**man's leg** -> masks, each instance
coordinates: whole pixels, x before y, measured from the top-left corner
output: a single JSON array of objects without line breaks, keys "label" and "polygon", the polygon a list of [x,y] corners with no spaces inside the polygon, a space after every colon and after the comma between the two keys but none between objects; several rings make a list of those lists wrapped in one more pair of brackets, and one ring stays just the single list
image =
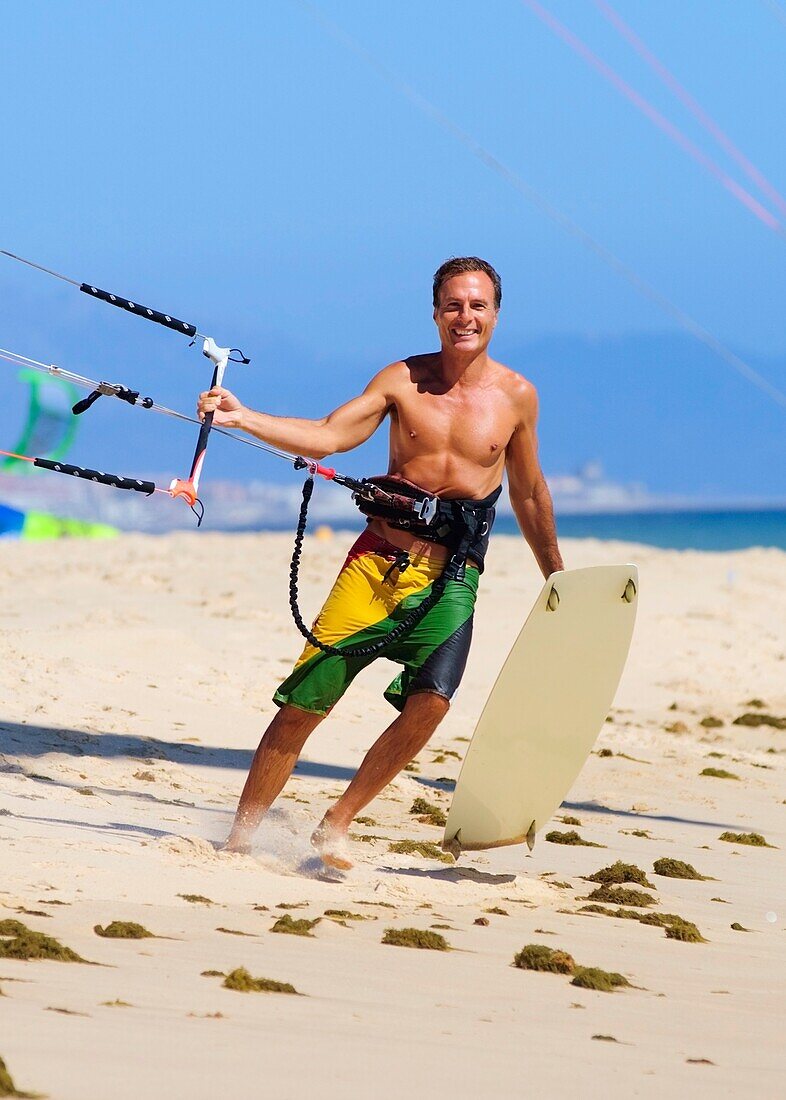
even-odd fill
[{"label": "man's leg", "polygon": [[252,835],[267,810],[283,788],[290,775],[308,737],[322,719],[321,715],[309,712],[290,706],[283,706],[274,717],[263,736],[257,749],[243,789],[230,835],[224,847],[226,851],[243,852],[248,850]]},{"label": "man's leg", "polygon": [[312,837],[312,842],[325,863],[342,870],[350,869],[352,865],[346,850],[346,838],[349,826],[354,817],[395,778],[407,763],[423,748],[449,709],[449,700],[433,692],[421,692],[408,697],[402,712],[377,740],[366,755],[353,779],[344,793],[328,811]]}]

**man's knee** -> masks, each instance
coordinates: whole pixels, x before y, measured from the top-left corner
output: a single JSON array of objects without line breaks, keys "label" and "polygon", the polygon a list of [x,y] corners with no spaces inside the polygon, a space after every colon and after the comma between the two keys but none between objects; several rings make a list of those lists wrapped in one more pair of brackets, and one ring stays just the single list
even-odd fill
[{"label": "man's knee", "polygon": [[448,712],[450,708],[450,701],[444,696],[436,692],[428,691],[422,691],[410,695],[406,701],[403,714],[408,715],[417,715],[419,719],[425,723],[432,723],[435,729]]},{"label": "man's knee", "polygon": [[270,748],[285,752],[300,752],[308,737],[322,720],[322,716],[286,704],[276,714],[265,732],[263,739]]}]

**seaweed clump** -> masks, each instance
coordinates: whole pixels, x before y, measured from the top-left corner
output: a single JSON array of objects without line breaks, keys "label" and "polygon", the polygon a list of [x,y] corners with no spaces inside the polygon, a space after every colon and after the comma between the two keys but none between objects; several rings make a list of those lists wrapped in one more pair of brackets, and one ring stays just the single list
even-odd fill
[{"label": "seaweed clump", "polygon": [[679,918],[668,925],[665,930],[666,938],[677,940],[684,942],[707,942],[700,932],[696,925],[691,922]]},{"label": "seaweed clump", "polygon": [[410,948],[445,951],[450,949],[449,943],[442,935],[437,932],[412,928],[394,929],[386,929],[381,942],[385,944]]},{"label": "seaweed clump", "polygon": [[571,984],[583,988],[607,992],[611,992],[617,988],[631,985],[623,975],[615,972],[608,972],[598,968],[579,966],[568,953],[558,949],[553,949],[541,944],[529,944],[514,956],[513,965],[519,968],[540,971],[567,974],[572,976]]},{"label": "seaweed clump", "polygon": [[647,878],[646,873],[635,865],[618,860],[614,864],[600,869],[591,875],[587,876],[587,880],[595,883],[611,885],[615,884],[632,883],[654,889],[653,885]]},{"label": "seaweed clump", "polygon": [[88,962],[74,951],[48,935],[33,931],[23,926],[23,930],[11,938],[0,943],[0,957],[23,960],[47,960],[84,963]]},{"label": "seaweed clump", "polygon": [[701,776],[728,779],[739,780],[739,776],[726,770],[713,767],[705,767],[700,773]]},{"label": "seaweed clump", "polygon": [[153,934],[143,926],[135,922],[113,921],[105,927],[98,925],[94,926],[94,932],[99,936],[106,938],[135,939],[152,938]]},{"label": "seaweed clump", "polygon": [[610,972],[594,967],[578,967],[570,984],[578,987],[597,991],[610,992],[617,988],[630,986],[630,982],[622,975],[616,972]]},{"label": "seaweed clump", "polygon": [[616,911],[600,905],[594,904],[581,907],[579,913],[595,913],[620,919],[633,919],[642,924],[665,928],[667,938],[677,939],[686,942],[707,942],[698,930],[697,926],[676,914],[651,912],[641,913],[632,909],[618,908]]},{"label": "seaweed clump", "polygon": [[685,862],[671,858],[665,857],[654,861],[653,867],[655,874],[665,877],[675,878],[689,880],[708,880],[709,877],[701,874],[691,865]]},{"label": "seaweed clump", "polygon": [[0,937],[11,937],[16,936],[28,931],[27,926],[17,919],[8,919],[0,920]]},{"label": "seaweed clump", "polygon": [[774,845],[770,845],[761,834],[753,832],[749,833],[737,833],[726,831],[720,835],[719,839],[726,842],[752,846],[767,847],[775,847]]},{"label": "seaweed clump", "polygon": [[288,914],[277,919],[269,931],[276,933],[280,933],[311,937],[313,928],[318,922],[319,918],[311,920],[303,918],[299,919],[294,919]]},{"label": "seaweed clump", "polygon": [[745,726],[754,728],[762,726],[769,726],[776,729],[786,730],[786,717],[778,717],[761,713],[754,713],[748,712],[734,719],[733,724],[739,726]]},{"label": "seaweed clump", "polygon": [[[592,904],[581,907],[579,913],[595,913],[621,919],[632,919],[644,924],[655,925],[661,927],[666,927],[673,915],[653,912],[643,913],[633,909],[621,907],[614,910],[598,904]],[[682,919],[674,916],[674,920]]]},{"label": "seaweed clump", "polygon": [[565,974],[573,974],[576,969],[576,963],[572,956],[565,951],[540,944],[528,944],[515,955],[513,961],[513,966],[520,969]]},{"label": "seaweed clump", "polygon": [[442,809],[421,797],[416,797],[410,808],[410,814],[417,815],[419,822],[436,826],[443,827],[446,823],[446,816]]},{"label": "seaweed clump", "polygon": [[564,815],[559,819],[562,823],[566,825],[577,826],[582,827],[582,821],[578,818],[574,816],[570,815]]},{"label": "seaweed clump", "polygon": [[39,1094],[17,1090],[10,1074],[3,1059],[0,1056],[0,1097],[17,1098],[30,1098],[30,1100]]},{"label": "seaweed clump", "polygon": [[203,895],[195,894],[187,894],[179,893],[177,896],[188,902],[198,904],[212,905],[213,904],[212,900]]},{"label": "seaweed clump", "polygon": [[435,843],[427,841],[401,840],[390,844],[388,851],[397,854],[409,854],[418,855],[426,859],[432,859],[447,863],[453,863],[455,859],[450,855],[442,851]]},{"label": "seaweed clump", "polygon": [[649,894],[642,891],[611,885],[600,885],[588,895],[588,900],[626,906],[648,907],[657,904],[656,899]]},{"label": "seaweed clump", "polygon": [[548,842],[559,844],[579,846],[586,846],[600,848],[605,846],[589,841],[581,837],[579,833],[574,830],[563,832],[552,830],[546,834],[544,839]]},{"label": "seaweed clump", "polygon": [[254,978],[245,967],[239,967],[228,974],[222,984],[224,988],[240,992],[269,992],[276,993],[297,994],[295,987],[289,983],[282,982],[265,978]]}]

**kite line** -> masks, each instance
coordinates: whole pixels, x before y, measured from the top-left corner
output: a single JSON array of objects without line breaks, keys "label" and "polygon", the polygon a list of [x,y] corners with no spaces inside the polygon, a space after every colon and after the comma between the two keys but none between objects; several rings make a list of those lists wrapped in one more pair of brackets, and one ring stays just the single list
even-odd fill
[{"label": "kite line", "polygon": [[700,124],[751,180],[782,213],[786,215],[786,199],[758,168],[748,158],[659,58],[655,56],[637,33],[623,19],[607,0],[594,0],[595,5],[601,13],[655,73],[663,83],[683,104]]},{"label": "kite line", "polygon": [[658,128],[729,191],[735,198],[770,229],[783,235],[784,226],[776,217],[676,126],[604,61],[581,39],[537,0],[520,0],[521,4],[527,8],[558,37],[580,56]]},{"label": "kite line", "polygon": [[331,37],[357,56],[399,94],[461,144],[486,167],[500,177],[533,206],[579,242],[676,322],[683,329],[706,346],[720,359],[782,408],[786,410],[786,393],[772,383],[704,326],[650,283],[627,263],[539,192],[519,174],[502,161],[361,43],[325,14],[320,7],[309,0],[296,0],[299,4]]}]

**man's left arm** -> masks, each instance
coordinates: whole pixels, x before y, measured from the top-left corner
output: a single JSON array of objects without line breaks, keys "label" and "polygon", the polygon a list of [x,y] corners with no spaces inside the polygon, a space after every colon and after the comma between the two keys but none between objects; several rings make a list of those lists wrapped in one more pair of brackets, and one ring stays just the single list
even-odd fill
[{"label": "man's left arm", "polygon": [[520,409],[520,418],[506,451],[506,468],[511,504],[521,530],[536,559],[545,578],[564,567],[558,544],[552,499],[538,460],[537,429],[538,403],[536,390],[531,384],[522,380],[517,397],[517,404]]}]

